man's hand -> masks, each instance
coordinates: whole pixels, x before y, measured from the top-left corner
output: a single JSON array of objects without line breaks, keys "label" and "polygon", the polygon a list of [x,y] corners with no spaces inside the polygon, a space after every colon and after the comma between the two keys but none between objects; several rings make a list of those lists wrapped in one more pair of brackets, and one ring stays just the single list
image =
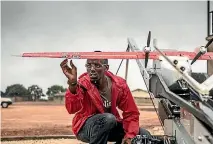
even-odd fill
[{"label": "man's hand", "polygon": [[62,69],[63,72],[70,82],[77,82],[77,69],[73,63],[71,59],[70,62],[70,66],[72,67],[70,67],[67,65],[68,61],[68,59],[66,59],[62,61],[60,65]]},{"label": "man's hand", "polygon": [[124,139],[122,140],[122,144],[131,144],[131,139],[129,138]]}]

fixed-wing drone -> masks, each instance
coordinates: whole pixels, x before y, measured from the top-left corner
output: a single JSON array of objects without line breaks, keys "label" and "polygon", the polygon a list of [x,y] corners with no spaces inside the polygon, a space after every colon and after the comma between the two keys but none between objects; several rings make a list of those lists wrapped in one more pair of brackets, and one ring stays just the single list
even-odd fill
[{"label": "fixed-wing drone", "polygon": [[[153,46],[156,50],[152,52],[150,47],[151,35],[151,31],[148,35],[147,44],[142,51],[140,50],[133,39],[128,38],[128,46],[126,52],[53,52],[31,53],[25,53],[21,54],[21,57],[31,57],[54,58],[81,59],[135,59],[139,67],[142,76],[146,85],[150,97],[158,101],[158,110],[156,109],[160,121],[164,130],[164,143],[167,144],[175,143],[180,144],[213,144],[213,79],[213,75],[209,76],[204,73],[196,73],[192,72],[191,65],[197,60],[213,60],[213,52],[207,52],[207,47],[213,42],[212,38],[205,46],[201,46],[199,52],[173,51],[163,51],[158,48],[156,39],[153,40]],[[151,68],[147,68],[148,59],[153,59],[153,65]],[[156,143],[151,138],[146,143]],[[144,63],[143,59],[145,59],[145,65]]]}]

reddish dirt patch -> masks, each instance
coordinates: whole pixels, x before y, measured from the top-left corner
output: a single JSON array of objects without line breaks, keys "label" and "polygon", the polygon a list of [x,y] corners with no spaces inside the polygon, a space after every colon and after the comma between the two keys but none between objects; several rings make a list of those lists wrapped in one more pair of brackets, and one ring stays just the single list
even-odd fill
[{"label": "reddish dirt patch", "polygon": [[[71,126],[73,115],[68,114],[64,105],[58,105],[39,103],[16,103],[12,105],[5,109],[1,109],[2,122],[1,125],[1,135],[4,136],[23,136],[44,135],[68,135],[72,134]],[[140,125],[145,128],[149,129],[153,134],[152,129],[157,126],[159,128],[160,124],[156,114],[154,111],[139,111],[141,112],[140,121]]]}]

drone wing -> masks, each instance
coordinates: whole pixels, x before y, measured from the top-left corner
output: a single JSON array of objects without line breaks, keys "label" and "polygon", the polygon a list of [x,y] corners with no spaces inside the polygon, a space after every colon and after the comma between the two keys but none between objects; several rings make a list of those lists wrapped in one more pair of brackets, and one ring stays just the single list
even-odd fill
[{"label": "drone wing", "polygon": [[[36,52],[34,53],[24,53],[19,56],[22,57],[26,57],[43,58],[59,58],[76,59],[145,59],[145,53],[143,52]],[[157,53],[153,53],[151,54],[150,55],[150,59],[156,59],[158,58],[158,54]]]},{"label": "drone wing", "polygon": [[[77,59],[145,59],[145,52],[139,51],[135,52],[41,52],[23,53],[19,56],[21,57],[25,57],[42,58],[58,58]],[[188,57],[191,61],[195,57],[197,53],[195,52],[176,51],[163,51],[162,53],[167,56],[183,56]],[[213,60],[213,52],[208,52],[198,58],[198,60]],[[160,55],[160,53],[156,51],[154,52],[150,52],[149,55],[149,59],[158,59]]]}]

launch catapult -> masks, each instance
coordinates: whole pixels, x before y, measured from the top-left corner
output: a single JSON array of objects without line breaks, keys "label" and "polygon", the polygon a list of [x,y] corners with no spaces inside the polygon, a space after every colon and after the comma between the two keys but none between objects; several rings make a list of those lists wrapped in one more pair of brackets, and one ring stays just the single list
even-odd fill
[{"label": "launch catapult", "polygon": [[[173,50],[165,51],[158,48],[156,39],[153,40],[153,45],[156,51],[151,51],[150,44],[151,36],[151,32],[149,32],[147,43],[143,50],[140,50],[133,39],[128,38],[128,46],[126,52],[53,52],[31,53],[23,53],[20,57],[31,57],[54,58],[81,59],[128,59],[135,59],[137,63],[151,99],[155,108],[154,100],[158,102],[158,107],[156,111],[164,131],[164,144],[213,144],[213,75],[209,76],[205,73],[198,73],[192,72],[191,65],[197,60],[213,60],[213,52],[207,52],[207,47],[213,42],[212,38],[205,46],[201,46],[198,53],[194,52],[176,51]],[[153,59],[153,65],[151,68],[147,68],[148,59]],[[153,140],[147,140],[147,142],[142,142],[139,144],[154,144]],[[143,60],[143,59],[145,59],[145,65]]]}]

